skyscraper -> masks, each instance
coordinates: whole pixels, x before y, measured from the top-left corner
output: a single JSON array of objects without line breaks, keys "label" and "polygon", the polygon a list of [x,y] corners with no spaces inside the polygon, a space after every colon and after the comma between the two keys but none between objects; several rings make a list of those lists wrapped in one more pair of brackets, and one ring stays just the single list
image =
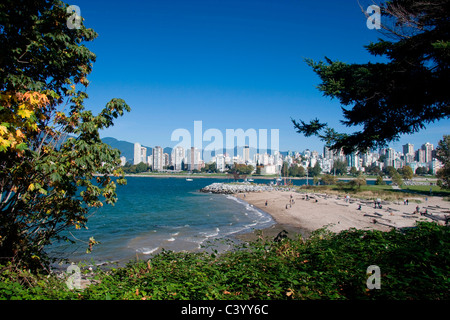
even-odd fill
[{"label": "skyscraper", "polygon": [[134,146],[134,160],[133,162],[135,166],[141,162],[142,162],[146,163],[147,155],[146,157],[147,149],[147,148],[141,146],[140,143],[135,143]]},{"label": "skyscraper", "polygon": [[164,162],[163,154],[163,150],[160,146],[156,146],[156,147],[152,149],[153,157],[152,171],[159,171],[163,170]]},{"label": "skyscraper", "polygon": [[422,149],[418,149],[416,153],[416,161],[420,163],[424,163],[426,162],[425,159],[426,158],[425,155],[425,150]]},{"label": "skyscraper", "polygon": [[387,166],[391,166],[395,167],[395,150],[392,148],[387,148],[385,152],[385,157],[386,155],[385,161],[385,165]]},{"label": "skyscraper", "polygon": [[192,171],[193,170],[200,170],[200,162],[201,158],[200,154],[200,150],[194,147],[191,147],[188,158],[188,170]]},{"label": "skyscraper", "polygon": [[405,159],[405,160],[407,164],[413,162],[415,157],[414,146],[413,144],[408,143],[404,145],[403,146],[403,151]]},{"label": "skyscraper", "polygon": [[134,143],[134,155],[133,164],[136,165],[140,163],[141,161],[141,147],[140,143]]},{"label": "skyscraper", "polygon": [[184,148],[180,146],[176,146],[172,151],[172,165],[174,166],[174,170],[183,170],[182,165],[184,161],[185,157],[185,152]]},{"label": "skyscraper", "polygon": [[424,144],[423,144],[421,148],[421,149],[425,151],[425,161],[423,162],[427,162],[427,163],[432,161],[432,156],[434,148],[433,144],[432,144],[428,142]]},{"label": "skyscraper", "polygon": [[249,147],[247,144],[245,147],[244,145],[243,154],[243,159],[245,163],[249,162],[250,158]]},{"label": "skyscraper", "polygon": [[406,155],[410,154],[414,155],[415,151],[414,153],[414,145],[410,143],[406,143],[408,144],[403,145],[403,151],[404,155]]}]

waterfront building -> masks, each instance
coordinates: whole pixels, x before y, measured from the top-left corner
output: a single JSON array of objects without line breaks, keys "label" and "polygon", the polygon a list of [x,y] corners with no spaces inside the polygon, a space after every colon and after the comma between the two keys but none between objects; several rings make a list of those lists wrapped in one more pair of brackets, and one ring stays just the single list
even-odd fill
[{"label": "waterfront building", "polygon": [[410,143],[406,143],[408,144],[403,145],[403,153],[405,156],[408,155],[414,155],[415,151],[414,153],[414,145]]},{"label": "waterfront building", "polygon": [[428,143],[423,144],[421,148],[425,153],[424,152],[425,161],[423,161],[428,163],[433,160],[432,158],[434,147],[432,143],[426,142]]},{"label": "waterfront building", "polygon": [[215,156],[216,167],[219,172],[224,172],[226,168],[225,157],[223,154],[219,154]]},{"label": "waterfront building", "polygon": [[188,170],[191,171],[196,170],[200,170],[201,168],[200,163],[201,157],[200,150],[194,147],[191,147],[190,151],[189,149],[188,162]]},{"label": "waterfront building", "polygon": [[388,148],[384,150],[385,159],[384,164],[385,162],[385,166],[389,166],[396,167],[394,166],[395,162],[395,150],[392,148]]},{"label": "waterfront building", "polygon": [[142,147],[140,143],[135,143],[134,146],[134,159],[133,164],[136,165],[140,163],[140,162],[144,162],[145,164],[146,160],[147,156],[146,157],[147,149],[148,148]]},{"label": "waterfront building", "polygon": [[244,145],[243,154],[243,161],[247,164],[250,160],[250,154],[249,147],[247,144],[245,147]]},{"label": "waterfront building", "polygon": [[172,158],[171,156],[172,161],[173,162],[171,162],[174,168],[174,170],[183,170],[182,165],[185,161],[185,150],[183,147],[179,146],[173,148],[172,153]]},{"label": "waterfront building", "polygon": [[164,159],[163,150],[160,146],[156,146],[152,151],[153,157],[152,171],[162,171],[164,167]]},{"label": "waterfront building", "polygon": [[347,162],[347,166],[351,168],[354,167],[357,169],[361,168],[360,167],[359,155],[356,153],[352,153],[346,156],[347,160],[346,158]]},{"label": "waterfront building", "polygon": [[168,167],[170,164],[170,157],[168,153],[163,153],[163,167]]},{"label": "waterfront building", "polygon": [[426,151],[422,149],[418,149],[416,152],[416,156],[415,158],[416,162],[423,163],[427,162],[424,160],[426,159],[425,154]]}]

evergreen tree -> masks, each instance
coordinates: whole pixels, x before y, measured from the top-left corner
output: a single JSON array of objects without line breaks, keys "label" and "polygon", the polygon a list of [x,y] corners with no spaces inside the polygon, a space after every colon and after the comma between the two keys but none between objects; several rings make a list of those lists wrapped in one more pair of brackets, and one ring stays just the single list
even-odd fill
[{"label": "evergreen tree", "polygon": [[365,47],[371,55],[384,57],[389,61],[385,63],[350,64],[325,58],[325,62],[314,62],[308,58],[307,62],[317,74],[323,82],[318,86],[325,96],[338,99],[341,103],[344,118],[343,123],[349,127],[361,127],[361,130],[350,133],[339,133],[317,118],[308,123],[291,119],[298,132],[307,136],[315,135],[320,137],[327,145],[336,150],[342,149],[347,155],[357,150],[364,152],[370,148],[383,147],[389,143],[399,139],[400,135],[418,132],[428,124],[450,116],[450,91],[448,87],[450,80],[449,66],[450,62],[450,4],[449,0],[429,0],[425,1],[393,0],[380,4],[383,29],[392,40],[382,39]]},{"label": "evergreen tree", "polygon": [[436,149],[436,155],[438,160],[442,162],[443,167],[437,171],[438,183],[441,187],[446,189],[450,189],[450,135],[444,135],[443,139],[439,141],[438,146]]}]

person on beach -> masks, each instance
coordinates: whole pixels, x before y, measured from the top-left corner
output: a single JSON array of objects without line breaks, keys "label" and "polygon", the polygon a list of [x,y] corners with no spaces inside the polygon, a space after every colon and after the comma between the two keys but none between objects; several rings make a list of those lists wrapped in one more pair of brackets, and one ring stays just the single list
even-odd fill
[{"label": "person on beach", "polygon": [[265,206],[267,207],[268,203],[267,199],[265,202]]}]

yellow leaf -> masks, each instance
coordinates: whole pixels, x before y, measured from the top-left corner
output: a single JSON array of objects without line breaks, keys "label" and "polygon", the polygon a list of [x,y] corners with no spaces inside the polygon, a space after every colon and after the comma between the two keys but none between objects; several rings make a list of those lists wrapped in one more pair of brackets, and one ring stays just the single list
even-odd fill
[{"label": "yellow leaf", "polygon": [[32,183],[31,183],[28,188],[29,191],[33,191],[35,188],[34,184]]},{"label": "yellow leaf", "polygon": [[6,149],[8,147],[12,144],[11,143],[10,141],[5,139],[1,137],[0,138],[0,146]]},{"label": "yellow leaf", "polygon": [[0,125],[0,134],[6,134],[7,132],[7,127]]},{"label": "yellow leaf", "polygon": [[17,129],[16,132],[16,136],[19,138],[24,138],[25,136],[20,129]]},{"label": "yellow leaf", "polygon": [[22,109],[18,111],[18,115],[22,117],[23,118],[30,118],[33,113],[34,112],[26,109]]}]

